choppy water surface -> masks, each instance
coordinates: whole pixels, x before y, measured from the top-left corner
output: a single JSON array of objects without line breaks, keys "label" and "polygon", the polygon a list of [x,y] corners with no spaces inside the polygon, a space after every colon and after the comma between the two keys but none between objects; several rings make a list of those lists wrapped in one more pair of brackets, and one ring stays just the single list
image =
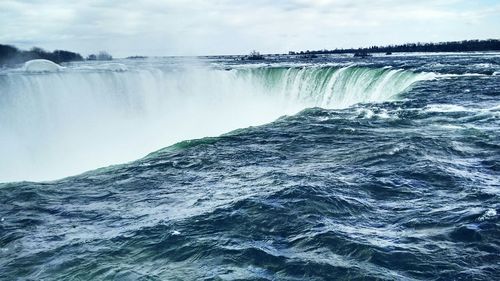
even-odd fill
[{"label": "choppy water surface", "polygon": [[244,64],[229,60],[208,60],[194,67],[179,66],[170,60],[122,61],[120,67],[74,64],[56,73],[28,73],[17,69],[0,74],[1,181],[53,178],[136,158],[151,152],[146,158],[53,181],[0,183],[0,280],[379,280],[491,280],[500,279],[500,176],[500,54],[491,54],[376,57],[364,60],[336,57],[302,61],[278,60],[265,64]]}]

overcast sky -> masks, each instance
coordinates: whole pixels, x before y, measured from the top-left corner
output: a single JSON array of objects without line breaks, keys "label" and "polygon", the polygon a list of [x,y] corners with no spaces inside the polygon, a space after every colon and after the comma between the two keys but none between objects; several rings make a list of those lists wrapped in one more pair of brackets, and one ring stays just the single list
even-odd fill
[{"label": "overcast sky", "polygon": [[500,0],[299,0],[137,0],[133,1],[119,0],[0,0],[0,43],[15,45],[22,48],[37,46],[50,50],[65,49],[76,51],[84,55],[104,49],[116,56],[143,55],[194,55],[217,54],[245,54],[254,49],[267,53],[287,52],[291,50],[327,49],[412,42],[427,42],[470,39],[500,38]]}]

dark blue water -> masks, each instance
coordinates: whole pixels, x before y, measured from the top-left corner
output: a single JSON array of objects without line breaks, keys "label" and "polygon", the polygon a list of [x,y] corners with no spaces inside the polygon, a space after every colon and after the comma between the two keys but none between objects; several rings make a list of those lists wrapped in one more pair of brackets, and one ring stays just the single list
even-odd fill
[{"label": "dark blue water", "polygon": [[282,117],[266,125],[241,129],[216,137],[188,140],[155,152],[140,160],[126,164],[108,167],[52,182],[21,182],[0,184],[0,279],[7,280],[494,280],[500,279],[500,106],[500,55],[453,55],[375,58],[354,62],[372,68],[387,66],[419,72],[435,72],[438,78],[416,82],[398,101],[359,104],[343,109],[308,108],[295,115]]}]

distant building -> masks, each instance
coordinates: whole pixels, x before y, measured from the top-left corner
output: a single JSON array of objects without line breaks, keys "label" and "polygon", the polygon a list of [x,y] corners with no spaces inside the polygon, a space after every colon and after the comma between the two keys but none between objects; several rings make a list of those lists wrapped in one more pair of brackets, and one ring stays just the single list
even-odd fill
[{"label": "distant building", "polygon": [[99,61],[106,60],[111,60],[113,59],[111,55],[108,53],[104,51],[101,51],[97,56],[97,60],[101,60]]},{"label": "distant building", "polygon": [[105,51],[102,51],[97,54],[98,55],[92,54],[90,54],[87,58],[87,60],[97,60],[102,61],[111,60],[113,59],[111,55]]},{"label": "distant building", "polygon": [[251,60],[263,60],[265,59],[263,55],[262,55],[258,52],[254,50],[244,59]]},{"label": "distant building", "polygon": [[357,52],[355,53],[354,53],[353,57],[358,57],[362,58],[371,57],[372,55],[368,53],[364,52]]}]

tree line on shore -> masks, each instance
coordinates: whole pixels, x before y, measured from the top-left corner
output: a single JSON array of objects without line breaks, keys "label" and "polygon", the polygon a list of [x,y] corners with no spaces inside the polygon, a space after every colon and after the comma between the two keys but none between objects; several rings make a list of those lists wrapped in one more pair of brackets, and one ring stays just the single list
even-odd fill
[{"label": "tree line on shore", "polygon": [[[57,50],[50,52],[38,47],[34,47],[29,50],[21,50],[13,46],[9,45],[4,45],[0,44],[0,66],[12,66],[20,64],[30,60],[37,59],[45,59],[59,64],[64,62],[81,61],[85,59],[78,53],[73,52],[64,50]],[[85,58],[87,60],[112,60],[112,56],[108,53],[104,51],[102,51],[97,54],[92,54]]]},{"label": "tree line on shore", "polygon": [[489,39],[487,40],[469,40],[445,42],[433,43],[410,43],[398,45],[378,46],[374,46],[363,48],[357,48],[339,49],[329,50],[325,49],[321,50],[293,51],[288,52],[291,55],[318,54],[333,54],[356,53],[381,53],[404,52],[459,52],[482,51],[500,51],[500,40],[494,39]]},{"label": "tree line on shore", "polygon": [[27,61],[35,59],[46,59],[58,63],[73,61],[80,61],[84,59],[80,54],[73,52],[62,50],[56,50],[52,52],[49,52],[37,47],[33,47],[32,49],[28,50],[21,50],[13,46],[9,45],[0,45],[0,66],[10,66],[26,62]]},{"label": "tree line on shore", "polygon": [[[482,51],[500,51],[500,40],[496,39],[489,39],[487,40],[471,40],[431,43],[410,43],[398,45],[376,46],[361,48],[335,49],[331,50],[324,49],[322,50],[290,51],[289,55],[308,55],[353,53],[358,54],[378,53],[409,52],[459,52]],[[79,54],[74,52],[62,50],[57,50],[49,52],[37,47],[27,50],[21,50],[13,46],[0,44],[0,66],[13,66],[34,59],[46,59],[59,64],[64,62],[77,61],[81,61],[85,59]],[[112,56],[106,52],[102,51],[96,55],[92,54],[87,57],[86,60],[112,60]],[[261,58],[261,55],[256,52],[249,56],[250,59]]]}]

